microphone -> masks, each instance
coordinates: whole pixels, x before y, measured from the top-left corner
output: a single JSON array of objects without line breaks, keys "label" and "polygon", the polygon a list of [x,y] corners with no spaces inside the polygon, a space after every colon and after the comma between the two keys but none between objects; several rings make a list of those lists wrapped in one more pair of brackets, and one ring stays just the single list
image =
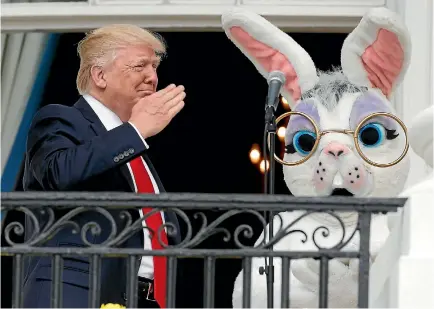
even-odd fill
[{"label": "microphone", "polygon": [[285,74],[280,71],[272,71],[267,78],[268,86],[269,84],[265,110],[272,108],[274,113],[277,109],[279,101],[279,99],[278,101],[279,95],[282,85],[284,85],[286,81]]}]

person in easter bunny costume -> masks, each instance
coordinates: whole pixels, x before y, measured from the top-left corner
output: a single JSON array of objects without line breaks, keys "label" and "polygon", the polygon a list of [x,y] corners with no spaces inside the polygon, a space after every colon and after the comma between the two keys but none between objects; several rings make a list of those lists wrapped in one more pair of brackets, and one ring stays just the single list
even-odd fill
[{"label": "person in easter bunny costume", "polygon": [[[402,191],[409,173],[410,159],[407,155],[408,145],[405,128],[399,119],[383,115],[368,118],[376,113],[396,114],[390,101],[395,88],[403,79],[409,65],[411,50],[410,36],[404,24],[396,14],[384,8],[376,8],[369,11],[345,40],[341,53],[341,67],[330,72],[318,72],[308,53],[289,36],[257,14],[238,9],[231,10],[222,16],[222,26],[227,36],[255,66],[266,79],[269,73],[276,70],[284,73],[287,79],[280,92],[288,101],[292,111],[304,113],[300,115],[291,115],[286,131],[284,161],[289,162],[303,162],[292,166],[283,165],[284,179],[293,196],[317,196],[346,195],[357,197],[395,197]],[[322,213],[317,213],[305,217],[293,226],[293,230],[302,230],[308,235],[306,239],[296,233],[290,234],[274,245],[274,250],[318,250],[312,236],[317,227],[324,226],[330,230],[329,236],[321,238],[320,247],[330,248],[339,242],[343,233],[340,223],[335,217]],[[328,307],[357,307],[358,261],[353,259],[332,259],[329,264]],[[311,259],[291,260],[290,277],[290,308],[318,308],[319,274],[318,262]],[[251,307],[267,307],[267,288],[265,275],[260,275],[258,269],[265,264],[264,258],[252,258]],[[388,236],[387,216],[375,215],[371,223],[371,264]],[[281,260],[275,257],[274,307],[281,307]],[[345,226],[345,242],[356,228],[358,215],[352,212],[337,213]],[[274,217],[274,235],[282,225],[286,226],[301,216],[303,211],[281,213]],[[234,308],[242,307],[243,270],[234,281],[233,304]],[[358,233],[342,250],[358,250]],[[260,244],[265,237],[263,232],[256,245]]]}]

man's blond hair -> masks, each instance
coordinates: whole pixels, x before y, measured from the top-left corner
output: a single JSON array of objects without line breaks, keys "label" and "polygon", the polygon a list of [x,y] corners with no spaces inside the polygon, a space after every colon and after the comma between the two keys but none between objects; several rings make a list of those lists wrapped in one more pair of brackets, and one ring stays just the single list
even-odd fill
[{"label": "man's blond hair", "polygon": [[103,66],[114,59],[117,49],[131,45],[138,45],[145,44],[150,46],[155,51],[157,56],[161,58],[166,52],[166,46],[164,40],[157,34],[134,25],[122,24],[113,24],[96,29],[86,34],[85,38],[78,43],[78,54],[80,58],[80,66],[76,80],[77,88],[80,94],[84,94],[88,89],[91,78],[91,70],[94,65]]}]

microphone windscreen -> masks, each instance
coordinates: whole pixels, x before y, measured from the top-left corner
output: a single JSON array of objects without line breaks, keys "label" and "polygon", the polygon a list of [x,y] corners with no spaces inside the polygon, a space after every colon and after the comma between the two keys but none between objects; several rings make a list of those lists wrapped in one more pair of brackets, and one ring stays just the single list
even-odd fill
[{"label": "microphone windscreen", "polygon": [[283,84],[285,83],[286,79],[286,78],[283,72],[279,71],[272,71],[271,73],[270,71],[268,78],[267,77],[267,82],[270,83],[270,81],[274,80],[278,80]]}]

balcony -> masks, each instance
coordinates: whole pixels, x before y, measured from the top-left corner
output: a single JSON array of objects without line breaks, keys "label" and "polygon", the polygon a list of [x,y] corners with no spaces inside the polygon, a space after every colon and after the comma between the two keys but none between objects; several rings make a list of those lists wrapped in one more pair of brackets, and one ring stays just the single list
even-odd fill
[{"label": "balcony", "polygon": [[[176,303],[175,282],[178,261],[184,259],[201,259],[205,261],[203,307],[212,308],[215,302],[215,277],[221,275],[215,272],[215,264],[217,259],[241,259],[243,263],[243,307],[254,307],[251,288],[255,285],[258,270],[252,271],[252,261],[259,257],[267,258],[268,265],[276,265],[275,274],[280,270],[282,278],[281,297],[270,301],[277,307],[290,308],[290,265],[295,260],[310,258],[319,260],[320,285],[318,295],[319,308],[328,308],[328,296],[329,261],[333,259],[358,259],[358,307],[368,308],[370,300],[370,235],[372,215],[398,212],[406,202],[405,198],[379,199],[340,197],[317,198],[276,195],[235,195],[190,193],[178,194],[142,195],[117,193],[12,192],[2,194],[2,210],[10,213],[17,212],[23,214],[33,227],[34,235],[27,235],[25,240],[17,241],[16,236],[24,236],[24,227],[22,221],[2,222],[2,233],[8,245],[1,248],[1,254],[14,257],[12,307],[23,307],[22,285],[25,273],[24,262],[30,256],[40,255],[51,258],[52,272],[51,307],[62,307],[62,263],[72,257],[88,260],[89,266],[89,282],[90,290],[88,304],[90,308],[100,307],[101,280],[100,275],[102,258],[126,259],[128,274],[126,278],[126,307],[137,308],[137,263],[139,256],[154,255],[168,257],[167,308],[173,307]],[[123,245],[134,233],[143,230],[142,223],[143,218],[133,219],[130,210],[142,208],[144,204],[153,206],[155,211],[164,210],[176,214],[182,228],[178,230],[168,223],[165,227],[168,235],[181,238],[177,245],[170,245],[161,250],[147,250],[127,247]],[[318,226],[308,230],[299,229],[303,221],[317,214],[327,215],[338,223],[339,237],[333,236],[332,230],[318,221]],[[281,240],[296,236],[303,242],[314,244],[314,249],[298,250],[282,250]],[[55,246],[52,241],[60,233],[75,233],[82,246]],[[229,249],[200,248],[200,244],[208,238],[218,236],[229,244]],[[352,230],[348,228],[341,218],[342,213],[357,212],[357,223]],[[266,232],[252,245],[255,226]],[[298,212],[302,215],[289,222],[285,214]],[[347,244],[357,237],[359,248],[347,248]],[[264,214],[274,215],[272,229]],[[326,245],[322,240],[329,238],[337,240]],[[267,274],[267,267],[259,271]],[[273,264],[271,260],[282,260]],[[103,229],[102,221],[107,222]],[[267,231],[274,231],[271,236]]]}]

